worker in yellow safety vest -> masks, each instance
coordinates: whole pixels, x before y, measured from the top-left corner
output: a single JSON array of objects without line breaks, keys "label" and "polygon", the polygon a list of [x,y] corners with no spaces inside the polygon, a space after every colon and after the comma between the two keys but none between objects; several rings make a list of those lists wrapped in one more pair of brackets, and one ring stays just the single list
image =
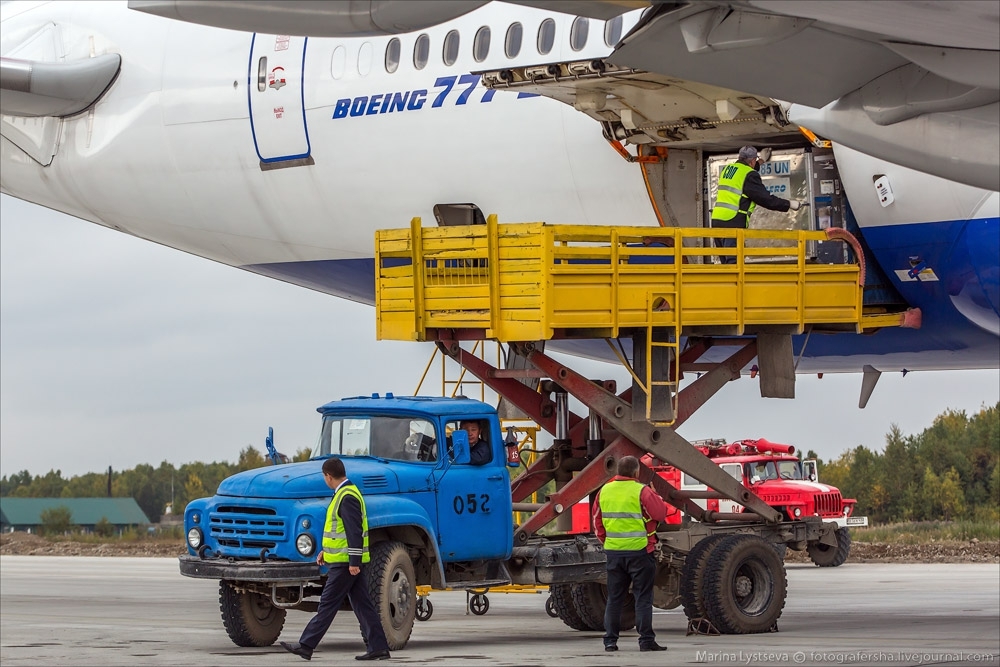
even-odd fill
[{"label": "worker in yellow safety vest", "polygon": [[390,657],[387,639],[369,592],[367,566],[370,560],[367,515],[363,497],[359,489],[347,478],[344,463],[338,458],[331,458],[324,461],[322,468],[324,481],[335,492],[327,510],[321,548],[316,557],[317,565],[328,566],[329,570],[315,616],[310,620],[297,643],[279,642],[286,650],[308,660],[332,623],[345,598],[349,600],[352,608],[360,623],[367,650],[356,660],[382,660]]},{"label": "worker in yellow safety vest", "polygon": [[[724,167],[719,177],[717,198],[712,211],[711,228],[725,228],[748,229],[750,217],[757,205],[767,209],[781,212],[794,211],[808,205],[808,201],[788,200],[772,195],[763,184],[759,171],[771,151],[765,148],[766,154],[763,158],[753,146],[745,146],[740,149],[737,161]],[[736,248],[736,238],[715,238],[714,245],[718,248]],[[736,255],[721,255],[720,259],[722,264],[733,264],[737,262]]]},{"label": "worker in yellow safety vest", "polygon": [[622,606],[631,585],[635,601],[635,623],[639,636],[639,651],[661,651],[667,648],[656,643],[652,623],[653,584],[656,572],[655,533],[657,524],[666,518],[666,506],[662,498],[650,487],[639,483],[639,460],[632,456],[625,456],[618,461],[617,475],[601,489],[594,504],[593,516],[596,535],[604,545],[606,557],[608,599],[606,604],[604,645],[606,651],[618,651]]}]

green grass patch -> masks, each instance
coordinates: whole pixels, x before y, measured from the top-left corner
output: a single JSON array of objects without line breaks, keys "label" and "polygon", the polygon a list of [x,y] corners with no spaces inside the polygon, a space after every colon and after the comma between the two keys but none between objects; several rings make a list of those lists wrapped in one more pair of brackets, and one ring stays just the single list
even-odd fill
[{"label": "green grass patch", "polygon": [[975,538],[981,541],[1000,541],[1000,523],[993,521],[925,521],[882,525],[850,529],[853,541],[871,543],[922,544],[944,541],[968,541]]}]

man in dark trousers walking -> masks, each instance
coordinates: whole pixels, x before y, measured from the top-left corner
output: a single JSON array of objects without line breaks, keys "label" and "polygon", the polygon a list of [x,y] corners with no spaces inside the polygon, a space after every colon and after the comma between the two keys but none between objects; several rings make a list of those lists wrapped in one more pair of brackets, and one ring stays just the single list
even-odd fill
[{"label": "man in dark trousers walking", "polygon": [[367,646],[367,653],[357,656],[356,660],[382,660],[390,657],[387,640],[368,590],[366,566],[370,561],[367,516],[364,500],[358,488],[347,479],[344,462],[336,457],[325,460],[322,467],[325,482],[335,493],[327,511],[321,550],[317,556],[317,564],[329,566],[327,580],[321,595],[316,615],[310,620],[297,643],[280,643],[286,650],[308,660],[329,628],[346,596],[359,621]]},{"label": "man in dark trousers walking", "polygon": [[618,461],[618,474],[600,490],[594,505],[594,524],[597,537],[604,545],[607,563],[607,579],[608,597],[606,606],[604,646],[606,651],[617,651],[623,602],[631,585],[635,601],[636,628],[639,633],[639,651],[663,651],[667,648],[656,643],[652,623],[653,584],[656,572],[656,559],[654,553],[656,539],[655,532],[657,524],[666,518],[666,505],[653,489],[638,482],[639,462],[634,456],[625,456]]},{"label": "man in dark trousers walking", "polygon": [[[764,161],[753,146],[744,146],[739,151],[737,161],[724,167],[719,178],[717,198],[711,214],[711,228],[724,228],[748,229],[750,217],[756,206],[780,212],[794,211],[809,204],[804,201],[783,199],[772,195],[763,184],[759,171]],[[713,245],[718,248],[736,248],[737,238],[716,238]],[[736,264],[738,259],[733,255],[722,255],[719,260],[724,264]]]}]

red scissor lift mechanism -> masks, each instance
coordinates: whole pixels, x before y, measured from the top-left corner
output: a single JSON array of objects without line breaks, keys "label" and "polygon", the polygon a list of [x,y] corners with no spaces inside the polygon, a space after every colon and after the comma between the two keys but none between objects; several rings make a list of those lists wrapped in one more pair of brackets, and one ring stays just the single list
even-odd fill
[{"label": "red scissor lift mechanism", "polygon": [[[631,388],[616,395],[614,383],[589,380],[535,348],[534,343],[512,343],[515,352],[524,357],[535,370],[500,370],[460,347],[458,338],[448,338],[440,330],[437,344],[441,350],[554,436],[553,446],[512,482],[512,501],[522,502],[553,478],[558,488],[515,533],[515,545],[522,545],[543,526],[601,487],[615,475],[617,459],[630,454],[640,458],[646,452],[707,484],[712,491],[681,491],[640,463],[640,481],[652,485],[665,501],[703,523],[778,523],[782,518],[777,512],[718,467],[674,430],[744,368],[757,354],[756,339],[740,339],[734,352],[678,393],[676,419],[671,427],[657,426],[647,421],[632,421]],[[682,369],[696,362],[713,344],[712,338],[691,339],[678,359]],[[748,510],[740,513],[722,513],[701,508],[693,499],[730,498]],[[552,392],[537,392],[518,381],[522,377],[550,378]],[[572,395],[590,410],[589,420],[572,413],[561,393]],[[605,428],[594,428],[598,418],[603,419]]]}]

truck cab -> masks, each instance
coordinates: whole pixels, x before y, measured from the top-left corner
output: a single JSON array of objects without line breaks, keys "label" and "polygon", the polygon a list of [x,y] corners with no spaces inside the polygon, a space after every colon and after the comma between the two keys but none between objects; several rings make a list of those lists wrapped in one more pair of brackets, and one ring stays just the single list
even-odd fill
[{"label": "truck cab", "polygon": [[[270,645],[278,638],[286,609],[314,610],[326,571],[315,562],[332,493],[323,480],[322,461],[334,455],[343,459],[349,480],[364,494],[368,520],[373,594],[392,648],[402,648],[412,629],[416,600],[415,585],[439,587],[509,584],[505,563],[513,549],[512,503],[503,441],[496,410],[483,402],[463,399],[386,396],[344,398],[319,407],[321,431],[311,460],[241,472],[223,481],[214,497],[191,501],[184,512],[189,554],[179,560],[182,575],[219,580],[224,623],[233,641],[242,646]],[[471,446],[489,450],[471,458],[468,430],[461,427],[471,422],[477,426],[482,442]]]}]

